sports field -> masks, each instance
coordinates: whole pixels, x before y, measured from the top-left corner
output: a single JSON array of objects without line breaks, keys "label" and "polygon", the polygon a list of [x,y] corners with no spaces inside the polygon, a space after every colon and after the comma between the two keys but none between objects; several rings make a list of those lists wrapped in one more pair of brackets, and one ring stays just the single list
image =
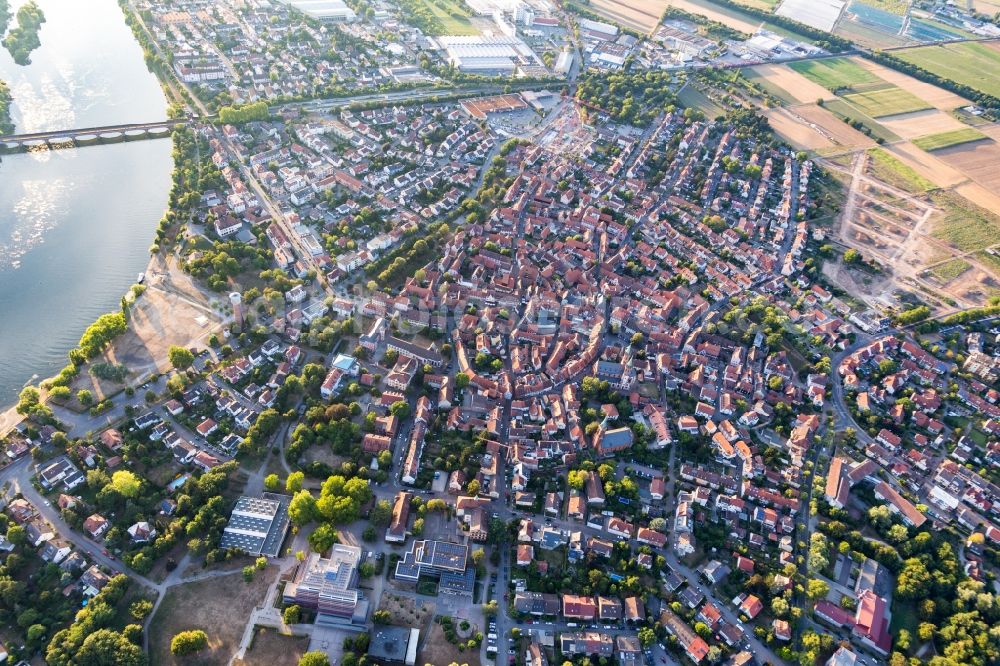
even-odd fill
[{"label": "sports field", "polygon": [[928,152],[973,142],[987,139],[988,137],[977,130],[970,128],[963,128],[950,131],[930,135],[918,138],[913,140],[914,145]]},{"label": "sports field", "polygon": [[914,112],[932,108],[929,104],[912,94],[898,87],[889,85],[885,87],[880,87],[869,90],[843,95],[844,98],[869,116],[876,118]]},{"label": "sports field", "polygon": [[1000,42],[967,42],[923,47],[894,51],[893,55],[938,75],[969,86],[991,95],[1000,96]]},{"label": "sports field", "polygon": [[787,66],[827,89],[833,91],[848,88],[854,88],[860,85],[879,83],[881,80],[872,73],[846,58],[834,58],[830,59],[793,62]]}]

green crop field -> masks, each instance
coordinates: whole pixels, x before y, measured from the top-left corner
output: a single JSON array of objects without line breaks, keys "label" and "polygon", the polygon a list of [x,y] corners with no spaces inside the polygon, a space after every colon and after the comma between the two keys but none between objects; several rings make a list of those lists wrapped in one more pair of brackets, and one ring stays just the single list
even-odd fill
[{"label": "green crop field", "polygon": [[1000,50],[993,44],[968,42],[962,43],[920,47],[895,51],[893,55],[938,75],[969,86],[991,95],[1000,96]]},{"label": "green crop field", "polygon": [[794,62],[787,65],[792,69],[831,91],[848,88],[853,88],[863,84],[880,83],[881,79],[859,65],[845,58],[828,59]]},{"label": "green crop field", "polygon": [[968,262],[960,258],[954,258],[943,263],[937,265],[929,269],[929,272],[942,283],[947,283],[955,279],[964,273],[972,267]]},{"label": "green crop field", "polygon": [[896,86],[889,86],[843,95],[845,99],[864,113],[874,118],[919,111],[934,108],[911,93]]},{"label": "green crop field", "polygon": [[894,187],[915,193],[925,192],[935,187],[933,183],[922,176],[909,166],[884,149],[876,148],[868,151],[870,160],[869,167],[871,174],[876,178]]},{"label": "green crop field", "polygon": [[949,147],[982,140],[987,139],[987,136],[972,128],[963,128],[946,132],[921,137],[913,140],[913,144],[925,151],[929,152]]}]

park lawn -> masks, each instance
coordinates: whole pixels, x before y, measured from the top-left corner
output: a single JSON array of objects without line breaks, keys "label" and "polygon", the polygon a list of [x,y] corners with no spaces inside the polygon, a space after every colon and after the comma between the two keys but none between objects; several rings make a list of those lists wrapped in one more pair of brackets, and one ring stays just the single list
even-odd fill
[{"label": "park lawn", "polygon": [[894,187],[916,193],[924,192],[935,188],[935,184],[923,177],[912,168],[882,148],[873,148],[869,152],[871,174],[878,179]]},{"label": "park lawn", "polygon": [[993,213],[972,203],[960,196],[948,191],[931,192],[931,197],[935,205],[943,210],[943,215],[934,222],[932,235],[950,244],[961,251],[971,252],[993,246],[1000,235],[1000,217]]},{"label": "park lawn", "polygon": [[864,113],[875,118],[932,109],[933,107],[913,94],[896,86],[891,86],[843,95],[844,98]]},{"label": "park lawn", "polygon": [[1000,70],[1000,51],[995,45],[973,42],[918,47],[894,51],[893,55],[940,76],[971,87],[991,95],[1000,96],[1000,78],[997,74]]},{"label": "park lawn", "polygon": [[823,107],[842,119],[849,121],[856,121],[867,128],[873,138],[880,139],[886,142],[894,142],[900,140],[900,137],[851,104],[841,98],[824,102]]},{"label": "park lawn", "polygon": [[987,139],[988,137],[977,130],[972,128],[963,128],[925,136],[913,140],[912,143],[923,150],[929,152],[945,148],[963,144]]},{"label": "park lawn", "polygon": [[971,264],[960,258],[954,258],[950,260],[932,267],[929,271],[934,277],[943,283],[947,283],[957,278],[971,268]]},{"label": "park lawn", "polygon": [[802,61],[789,63],[789,67],[818,84],[832,91],[847,88],[851,88],[864,84],[875,84],[882,80],[866,69],[846,58],[833,58],[829,59]]}]

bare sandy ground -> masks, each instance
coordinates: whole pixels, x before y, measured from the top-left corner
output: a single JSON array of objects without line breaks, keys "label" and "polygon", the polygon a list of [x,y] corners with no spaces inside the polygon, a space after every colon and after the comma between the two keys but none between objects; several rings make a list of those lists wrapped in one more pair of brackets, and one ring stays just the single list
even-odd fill
[{"label": "bare sandy ground", "polygon": [[647,34],[656,28],[662,15],[668,4],[668,0],[591,0],[588,5],[589,9],[620,24]]},{"label": "bare sandy ground", "polygon": [[944,110],[949,110],[971,104],[967,99],[928,83],[926,83],[861,57],[855,57],[851,59],[856,63],[872,72],[884,80],[912,93],[932,106]]},{"label": "bare sandy ground", "polygon": [[952,116],[938,109],[930,109],[909,113],[883,117],[878,122],[904,139],[912,139],[924,136],[960,129],[968,127]]},{"label": "bare sandy ground", "polygon": [[801,103],[812,103],[819,99],[830,100],[837,98],[832,92],[812,81],[785,65],[775,64],[768,64],[752,67],[753,71],[767,78],[770,82],[788,93],[790,97]]}]

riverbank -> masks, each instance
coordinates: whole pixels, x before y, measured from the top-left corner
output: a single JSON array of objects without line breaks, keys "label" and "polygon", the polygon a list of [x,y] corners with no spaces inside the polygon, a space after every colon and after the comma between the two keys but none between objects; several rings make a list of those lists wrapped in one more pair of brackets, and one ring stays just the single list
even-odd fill
[{"label": "riverbank", "polygon": [[4,80],[0,80],[0,134],[14,134],[15,128],[11,115],[11,107],[13,99],[9,86]]}]

